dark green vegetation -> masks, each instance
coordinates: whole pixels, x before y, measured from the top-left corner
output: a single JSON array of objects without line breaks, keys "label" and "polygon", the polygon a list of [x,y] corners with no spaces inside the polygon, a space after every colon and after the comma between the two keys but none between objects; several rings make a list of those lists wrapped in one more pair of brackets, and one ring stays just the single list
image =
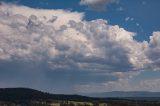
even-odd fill
[{"label": "dark green vegetation", "polygon": [[96,98],[88,97],[84,96],[74,95],[52,94],[46,93],[39,91],[31,89],[23,88],[8,88],[4,89],[0,89],[0,106],[160,106],[160,100],[156,99],[157,100],[142,100],[138,99],[138,100],[130,98],[123,99],[113,98]]}]

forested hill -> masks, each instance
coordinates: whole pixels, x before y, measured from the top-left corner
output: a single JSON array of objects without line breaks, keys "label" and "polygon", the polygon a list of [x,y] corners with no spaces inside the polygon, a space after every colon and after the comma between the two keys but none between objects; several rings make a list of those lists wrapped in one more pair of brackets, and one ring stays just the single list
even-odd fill
[{"label": "forested hill", "polygon": [[94,98],[83,96],[75,95],[71,95],[55,94],[51,94],[47,93],[32,89],[26,88],[0,88],[0,100],[10,101],[19,100],[50,100],[48,99],[55,100],[66,100],[81,101],[88,101],[101,100],[105,100],[103,99],[98,98]]}]

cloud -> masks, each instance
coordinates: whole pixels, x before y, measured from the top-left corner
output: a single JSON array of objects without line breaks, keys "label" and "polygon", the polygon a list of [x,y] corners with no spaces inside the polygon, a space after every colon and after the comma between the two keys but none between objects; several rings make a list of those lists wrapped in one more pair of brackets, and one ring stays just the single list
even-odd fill
[{"label": "cloud", "polygon": [[81,0],[80,3],[80,5],[85,5],[92,9],[99,11],[104,10],[105,10],[107,5],[111,3],[118,1],[116,0]]},{"label": "cloud", "polygon": [[138,89],[134,89],[135,85],[136,87],[137,85],[130,84],[129,80],[130,81],[133,78],[139,75],[141,73],[139,72],[112,72],[114,73],[110,74],[110,76],[118,78],[115,80],[109,80],[105,82],[97,83],[95,82],[84,84],[75,85],[75,90],[76,88],[77,92],[82,93],[89,93],[87,92],[91,93],[98,92],[103,92],[118,91],[130,91],[134,90],[132,91],[141,90],[137,88]]},{"label": "cloud", "polygon": [[119,80],[117,81],[109,81],[105,83],[94,83],[83,85],[81,85],[75,86],[75,89],[81,93],[90,93],[99,92],[103,92],[118,91],[128,91],[130,88],[129,84],[127,80]]},{"label": "cloud", "polygon": [[128,17],[127,18],[126,16],[125,21],[134,21],[134,18]]},{"label": "cloud", "polygon": [[160,32],[158,31],[156,32],[154,32],[152,37],[151,35],[150,37],[150,41],[146,50],[145,53],[151,62],[149,66],[150,68],[154,70],[158,70],[159,72],[160,68]]},{"label": "cloud", "polygon": [[145,91],[159,91],[160,87],[159,84],[160,86],[160,79],[152,79],[148,80],[145,80],[140,82],[139,87],[140,88],[143,90],[142,88],[144,88]]},{"label": "cloud", "polygon": [[[41,61],[46,60],[51,66],[54,70],[61,68],[64,69],[76,68],[80,70],[111,71],[128,71],[135,70],[143,66],[143,62],[144,60],[138,60],[144,57],[143,56],[142,47],[143,45],[133,40],[134,33],[126,31],[118,26],[109,26],[105,20],[94,20],[90,22],[82,21],[81,18],[83,15],[77,13],[73,13],[57,10],[58,11],[37,10],[25,7],[12,5],[13,6],[4,5],[1,10],[1,16],[0,20],[1,34],[1,59],[16,60],[37,60]],[[54,16],[50,15],[51,12]],[[46,13],[49,13],[48,17]]]},{"label": "cloud", "polygon": [[[1,3],[0,8],[0,62],[6,64],[1,68],[5,69],[12,70],[7,68],[7,63],[14,63],[11,66],[17,74],[23,71],[20,75],[24,76],[23,72],[27,72],[25,76],[29,76],[31,72],[27,70],[36,70],[34,75],[39,74],[42,76],[37,78],[40,85],[42,81],[46,83],[46,82],[52,79],[52,80],[59,75],[65,78],[68,83],[73,84],[69,82],[70,77],[67,73],[74,74],[72,77],[76,80],[80,74],[83,78],[88,73],[90,78],[92,74],[97,75],[107,75],[102,78],[110,76],[114,78],[105,79],[105,86],[109,86],[110,90],[112,87],[119,86],[119,82],[113,81],[116,80],[124,83],[128,81],[122,79],[129,75],[131,77],[133,76],[125,73],[135,72],[139,72],[143,70],[155,70],[159,69],[160,59],[159,61],[160,55],[159,56],[160,47],[159,43],[160,39],[160,32],[154,32],[149,42],[145,41],[139,42],[132,38],[137,34],[127,31],[117,25],[113,26],[108,24],[106,20],[100,19],[90,21],[86,21],[83,19],[84,13],[65,11],[67,10],[55,10],[35,9],[18,5]],[[23,63],[25,64],[27,63],[26,67],[30,66],[30,63],[35,63],[38,65],[32,65],[31,69],[25,68],[18,67]],[[64,84],[66,83],[59,79],[61,78],[56,79]],[[0,75],[7,75],[5,72]],[[91,78],[100,78],[95,76]],[[75,84],[79,82],[78,81],[73,83]],[[86,78],[86,82],[92,82],[88,81]],[[49,85],[50,89],[52,87]],[[18,80],[22,78],[20,77]],[[104,87],[100,85],[100,87]]]},{"label": "cloud", "polygon": [[144,53],[145,57],[147,60],[142,69],[138,71],[118,72],[112,72],[112,74],[110,76],[114,77],[113,76],[117,77],[117,80],[102,82],[104,83],[92,83],[77,85],[76,84],[75,89],[80,92],[100,92],[117,91],[159,91],[160,85],[159,83],[160,79],[142,79],[135,83],[132,78],[139,75],[141,72],[143,70],[146,71],[159,71],[160,69],[160,49],[160,33],[158,30],[157,32],[153,32],[153,34],[154,35],[150,36],[150,40],[149,42],[145,41],[143,43]]},{"label": "cloud", "polygon": [[82,93],[88,93],[103,92],[101,93],[105,92],[118,91],[146,91],[159,92],[160,86],[160,79],[154,79],[142,80],[135,84],[136,83],[131,83],[129,79],[118,79],[120,80],[113,81],[109,81],[105,83],[93,83],[81,85],[75,86],[75,90],[76,88],[77,92]]},{"label": "cloud", "polygon": [[83,13],[72,12],[61,10],[48,10],[34,9],[22,6],[13,5],[7,4],[2,4],[0,10],[0,34],[1,38],[0,47],[0,59],[3,60],[29,60],[27,61],[36,60],[42,61],[44,60],[50,64],[54,71],[57,68],[76,68],[80,70],[86,70],[105,71],[109,72],[112,71],[117,72],[121,72],[137,70],[143,69],[152,59],[147,58],[149,54],[144,55],[153,50],[148,50],[148,45],[153,45],[153,38],[157,36],[157,34],[152,36],[149,44],[146,42],[138,42],[133,39],[134,33],[126,31],[126,30],[118,26],[114,26],[108,25],[107,21],[101,19],[95,20],[88,22],[83,20]]}]

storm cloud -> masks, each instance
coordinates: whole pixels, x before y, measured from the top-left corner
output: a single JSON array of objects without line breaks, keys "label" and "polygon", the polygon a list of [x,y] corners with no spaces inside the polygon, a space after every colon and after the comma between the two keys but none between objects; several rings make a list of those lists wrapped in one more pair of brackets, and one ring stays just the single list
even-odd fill
[{"label": "storm cloud", "polygon": [[[76,80],[78,74],[84,76],[80,78],[85,78],[85,74],[92,79],[97,75],[106,74],[103,78],[108,77],[108,79],[105,79],[106,82],[112,80],[123,81],[124,78],[119,78],[116,73],[123,73],[138,72],[149,69],[152,70],[156,70],[160,68],[160,32],[154,32],[149,41],[137,42],[133,37],[137,35],[132,32],[127,31],[123,28],[121,28],[117,25],[113,26],[108,24],[106,20],[100,19],[89,21],[83,19],[85,13],[73,12],[66,10],[55,10],[35,9],[23,6],[12,4],[8,4],[2,3],[0,6],[0,62],[5,63],[5,65],[0,66],[1,69],[6,69],[8,63],[15,63],[11,66],[14,67],[18,64],[18,67],[25,63],[29,65],[20,68],[12,71],[18,74],[20,70],[25,72],[28,76],[26,79],[30,77],[32,78],[40,73],[40,77],[37,77],[37,81],[40,80],[39,84],[44,79],[48,81],[52,82],[52,80],[56,79],[56,75],[61,75],[69,82],[71,78]],[[34,69],[34,76],[29,76]],[[32,63],[36,63],[35,67],[29,64]],[[67,73],[71,73],[74,75],[71,77],[69,74],[69,77]],[[31,69],[27,69],[24,67],[29,67],[30,65]],[[0,72],[7,75],[5,71]],[[103,0],[108,4],[108,1]],[[114,78],[109,78],[110,75]],[[86,1],[80,1],[83,3]],[[128,77],[128,74],[124,75]],[[79,82],[73,82],[76,84]],[[25,74],[23,73],[18,76]]]}]

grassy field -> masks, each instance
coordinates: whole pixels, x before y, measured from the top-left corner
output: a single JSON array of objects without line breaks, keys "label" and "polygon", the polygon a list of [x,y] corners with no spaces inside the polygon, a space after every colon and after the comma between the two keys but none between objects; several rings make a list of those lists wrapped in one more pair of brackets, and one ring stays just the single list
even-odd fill
[{"label": "grassy field", "polygon": [[0,106],[160,106],[160,101],[141,101],[137,100],[139,101],[131,100],[122,100],[119,99],[115,100],[109,100],[105,102],[98,101],[86,102],[70,101],[54,100],[47,100],[31,101],[17,101],[19,100],[15,101],[5,101],[1,102],[3,101],[0,102]]},{"label": "grassy field", "polygon": [[56,101],[52,102],[48,102],[44,101],[46,102],[42,101],[33,101],[29,102],[20,103],[16,102],[18,103],[10,102],[0,102],[0,106],[107,106],[107,103],[95,103],[97,104],[90,102],[83,102],[69,101],[58,101],[54,102]]}]

